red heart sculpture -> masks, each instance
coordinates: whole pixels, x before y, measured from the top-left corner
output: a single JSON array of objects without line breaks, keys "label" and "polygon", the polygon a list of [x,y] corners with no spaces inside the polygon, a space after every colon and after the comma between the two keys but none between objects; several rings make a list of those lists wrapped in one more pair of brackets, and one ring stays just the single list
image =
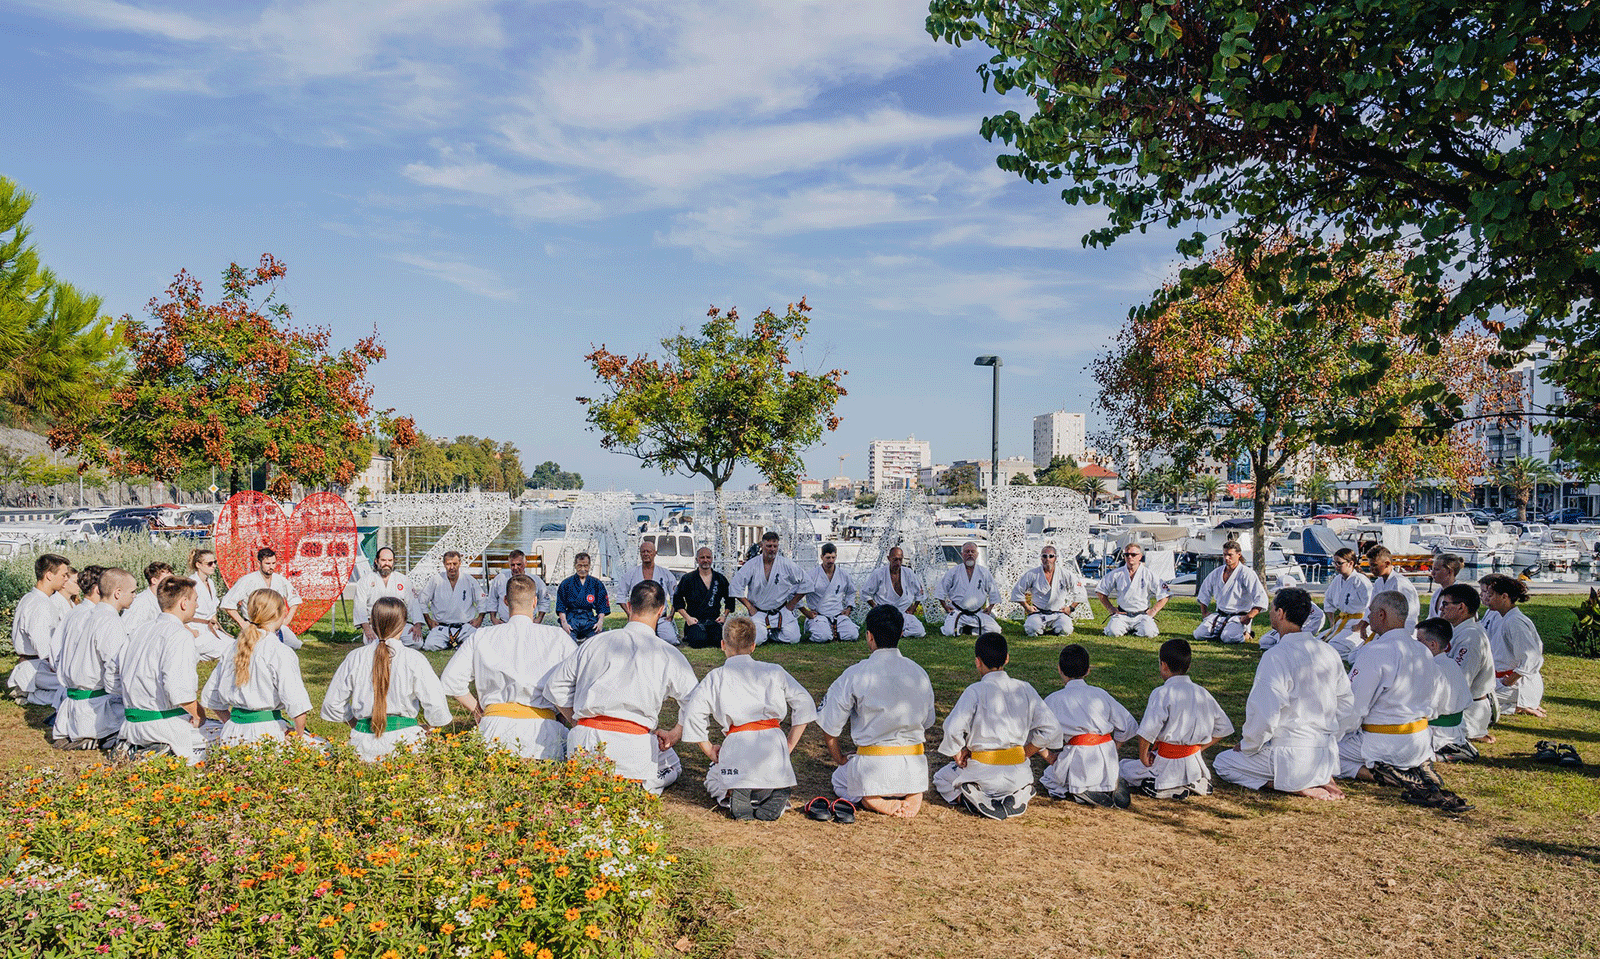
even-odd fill
[{"label": "red heart sculpture", "polygon": [[278,503],[261,493],[246,490],[231,497],[220,512],[213,532],[220,570],[229,584],[256,568],[255,552],[263,546],[271,547],[280,557],[279,567],[303,600],[289,626],[298,634],[318,622],[341,595],[353,571],[358,545],[355,518],[346,501],[331,493],[315,493],[304,498],[287,518]]}]

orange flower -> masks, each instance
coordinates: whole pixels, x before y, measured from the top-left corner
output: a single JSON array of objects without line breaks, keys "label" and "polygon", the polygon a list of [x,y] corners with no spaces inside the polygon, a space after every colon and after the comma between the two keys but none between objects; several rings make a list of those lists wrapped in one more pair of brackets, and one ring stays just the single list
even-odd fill
[{"label": "orange flower", "polygon": [[519,906],[523,909],[527,910],[535,908],[537,905],[538,901],[536,897],[529,896],[519,900]]},{"label": "orange flower", "polygon": [[526,941],[521,945],[520,950],[524,956],[533,956],[537,950],[538,947],[531,941]]},{"label": "orange flower", "polygon": [[570,868],[565,865],[560,865],[554,872],[555,878],[564,878],[570,874]]},{"label": "orange flower", "polygon": [[531,870],[526,867],[521,867],[517,869],[517,875],[519,879],[525,880],[531,877]]},{"label": "orange flower", "polygon": [[381,931],[387,927],[388,923],[382,920],[376,920],[369,923],[367,928],[372,932],[377,932]]},{"label": "orange flower", "polygon": [[334,925],[339,921],[335,916],[324,916],[318,921],[317,928],[327,928]]},{"label": "orange flower", "polygon": [[381,959],[400,959],[400,954],[396,950],[391,948],[381,954]]},{"label": "orange flower", "polygon": [[488,907],[494,901],[486,895],[482,894],[477,894],[472,897],[469,904],[472,909],[482,909]]},{"label": "orange flower", "polygon": [[455,924],[446,922],[440,928],[440,932],[447,936],[452,934],[457,928]]},{"label": "orange flower", "polygon": [[569,908],[564,914],[566,921],[573,922],[577,921],[581,914],[579,910],[575,908]]},{"label": "orange flower", "polygon": [[497,885],[497,891],[502,892],[506,891],[511,885],[509,881],[502,879]]},{"label": "orange flower", "polygon": [[346,902],[342,907],[342,911],[347,914],[354,911],[356,905],[352,902]]},{"label": "orange flower", "polygon": [[346,959],[346,952],[341,948],[336,948],[332,954],[332,959]]},{"label": "orange flower", "polygon": [[586,899],[592,902],[600,899],[606,894],[604,889],[597,886],[591,887],[585,891]]},{"label": "orange flower", "polygon": [[590,924],[585,928],[585,934],[589,939],[598,940],[601,936],[601,931],[596,925]]},{"label": "orange flower", "polygon": [[541,948],[534,959],[553,959],[553,953],[547,948]]}]

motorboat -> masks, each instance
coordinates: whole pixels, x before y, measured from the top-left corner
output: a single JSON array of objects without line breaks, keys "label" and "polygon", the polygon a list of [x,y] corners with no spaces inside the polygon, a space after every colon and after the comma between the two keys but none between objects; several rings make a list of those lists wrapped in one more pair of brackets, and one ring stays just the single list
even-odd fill
[{"label": "motorboat", "polygon": [[1539,523],[1528,523],[1517,542],[1514,561],[1517,566],[1537,565],[1547,568],[1566,568],[1575,565],[1580,555],[1579,547],[1563,538],[1558,537],[1548,525]]},{"label": "motorboat", "polygon": [[1496,562],[1497,549],[1489,546],[1482,535],[1457,534],[1446,537],[1434,546],[1436,553],[1450,553],[1461,557],[1465,565],[1471,567],[1493,567]]}]

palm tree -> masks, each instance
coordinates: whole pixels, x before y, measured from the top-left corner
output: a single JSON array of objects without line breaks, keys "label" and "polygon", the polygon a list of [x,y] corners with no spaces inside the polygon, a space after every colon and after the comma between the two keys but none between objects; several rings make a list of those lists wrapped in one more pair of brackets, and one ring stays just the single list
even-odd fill
[{"label": "palm tree", "polygon": [[1189,488],[1192,493],[1205,499],[1208,509],[1208,516],[1214,514],[1214,504],[1219,497],[1225,486],[1220,478],[1212,474],[1201,474],[1190,483]]},{"label": "palm tree", "polygon": [[1561,478],[1546,462],[1530,457],[1519,457],[1500,461],[1495,470],[1494,481],[1498,487],[1512,489],[1517,504],[1519,521],[1527,520],[1527,507],[1540,485],[1553,485],[1562,482]]},{"label": "palm tree", "polygon": [[1121,488],[1128,494],[1130,504],[1133,508],[1137,508],[1139,491],[1150,488],[1150,482],[1146,474],[1138,470],[1128,469],[1121,478]]},{"label": "palm tree", "polygon": [[1107,492],[1106,482],[1101,478],[1097,477],[1084,477],[1078,491],[1088,498],[1091,505],[1096,505]]},{"label": "palm tree", "polygon": [[1312,473],[1304,482],[1301,487],[1314,511],[1318,503],[1327,503],[1333,495],[1334,491],[1333,483],[1326,474],[1318,471]]}]

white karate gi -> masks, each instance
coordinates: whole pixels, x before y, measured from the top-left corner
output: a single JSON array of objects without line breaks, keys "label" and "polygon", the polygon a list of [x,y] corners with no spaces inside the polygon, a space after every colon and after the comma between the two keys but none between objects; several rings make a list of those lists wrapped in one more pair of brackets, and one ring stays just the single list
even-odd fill
[{"label": "white karate gi", "polygon": [[1084,583],[1071,564],[1058,560],[1053,579],[1046,576],[1042,565],[1034,568],[1023,575],[1011,592],[1011,601],[1022,603],[1026,594],[1037,611],[1026,616],[1024,622],[1024,631],[1027,636],[1054,635],[1071,635],[1074,631],[1073,615],[1068,611],[1073,605],[1087,602],[1087,593]]},{"label": "white karate gi", "polygon": [[[1409,630],[1413,630],[1418,622],[1420,606],[1419,596],[1414,584],[1395,567],[1391,567],[1390,571],[1386,576],[1374,577],[1370,593],[1374,597],[1384,592],[1399,592],[1407,599],[1407,618],[1404,626]],[[1371,609],[1369,600],[1369,614]]]},{"label": "white karate gi", "polygon": [[1204,796],[1211,791],[1211,772],[1205,761],[1203,751],[1179,758],[1166,758],[1157,754],[1156,743],[1166,743],[1173,746],[1191,746],[1229,735],[1234,731],[1234,726],[1209,692],[1185,675],[1174,675],[1151,692],[1138,731],[1139,737],[1151,743],[1154,764],[1146,768],[1138,758],[1123,759],[1120,764],[1121,777],[1134,786],[1153,778],[1157,791],[1187,790]]},{"label": "white karate gi", "polygon": [[927,593],[920,579],[909,567],[903,566],[900,571],[900,591],[895,590],[889,567],[885,565],[874,570],[860,587],[860,600],[869,607],[880,605],[893,605],[903,613],[905,621],[902,637],[922,637],[927,634],[922,620],[910,612],[911,608],[926,598]]},{"label": "white karate gi", "polygon": [[979,633],[1000,632],[999,624],[984,607],[1001,602],[1001,593],[988,569],[979,563],[969,573],[965,564],[956,564],[941,578],[935,597],[950,603],[956,608],[946,615],[941,631],[944,636],[955,636],[964,627],[976,628]]},{"label": "white karate gi", "polygon": [[[483,590],[477,579],[464,571],[459,573],[454,585],[442,570],[432,578],[420,591],[419,606],[438,623],[425,637],[422,647],[425,651],[443,650],[450,646],[453,631],[458,643],[465,641],[475,632],[471,621],[483,611],[486,604]],[[460,627],[453,630],[450,623]]]},{"label": "white karate gi", "polygon": [[1338,654],[1310,631],[1290,632],[1261,656],[1247,701],[1239,747],[1219,752],[1212,761],[1218,777],[1249,789],[1260,789],[1271,783],[1277,791],[1296,792],[1331,782],[1339,770],[1338,742],[1343,731],[1354,725],[1355,698],[1345,666]]},{"label": "white karate gi", "polygon": [[192,573],[196,586],[197,603],[194,619],[187,625],[194,637],[200,661],[204,662],[218,660],[233,639],[231,635],[223,631],[220,626],[201,621],[216,621],[221,601],[211,577]]},{"label": "white karate gi", "polygon": [[285,575],[280,572],[274,572],[270,581],[256,569],[239,577],[220,600],[220,610],[237,610],[248,622],[247,609],[247,602],[250,595],[258,589],[270,588],[282,595],[289,607],[296,607],[302,603],[302,599]]},{"label": "white karate gi", "polygon": [[[500,572],[490,581],[487,591],[487,610],[492,612],[502,624],[510,619],[510,612],[505,600],[506,587],[513,573],[508,569]],[[550,612],[551,593],[543,579],[531,570],[525,569],[524,574],[534,581],[536,592],[536,606],[534,612],[534,618]]]},{"label": "white karate gi", "polygon": [[615,581],[615,594],[618,603],[627,603],[633,588],[647,579],[652,579],[661,585],[665,593],[665,608],[658,622],[656,632],[661,639],[675,646],[681,643],[674,623],[673,603],[678,577],[657,562],[648,578],[645,574],[642,564],[634,566]]},{"label": "white karate gi", "polygon": [[1493,655],[1487,634],[1477,620],[1469,619],[1454,627],[1450,654],[1467,680],[1472,701],[1463,712],[1463,728],[1468,739],[1475,739],[1485,735],[1493,719],[1494,704],[1491,700],[1497,685]]},{"label": "white karate gi", "polygon": [[[1518,708],[1538,708],[1542,700],[1544,684],[1541,672],[1544,657],[1542,640],[1533,622],[1515,605],[1507,614],[1497,615],[1492,612],[1484,617],[1483,624],[1488,635],[1497,683],[1495,693],[1501,714],[1509,714]],[[1519,677],[1513,686],[1504,684],[1513,672]]]},{"label": "white karate gi", "polygon": [[766,569],[763,556],[757,555],[744,563],[729,582],[732,597],[748,599],[757,611],[753,616],[757,629],[757,646],[767,641],[769,630],[777,629],[776,640],[785,643],[800,642],[801,633],[796,614],[787,605],[794,596],[806,592],[809,587],[809,578],[793,561],[781,555],[775,557],[770,572]]},{"label": "white karate gi", "polygon": [[[839,737],[847,723],[858,751],[831,774],[835,794],[857,804],[866,796],[903,796],[925,792],[929,786],[928,763],[924,754],[925,730],[936,722],[934,694],[926,671],[895,648],[876,649],[865,659],[848,667],[829,687],[819,712],[819,726],[827,736]],[[909,755],[863,755],[859,749],[876,746],[914,747],[919,751]]]},{"label": "white karate gi", "polygon": [[9,676],[8,685],[15,695],[23,696],[28,704],[54,706],[64,694],[55,669],[59,627],[64,617],[59,604],[53,601],[53,597],[35,587],[20,599],[13,613],[12,643],[19,661]]},{"label": "white karate gi", "polygon": [[[419,595],[404,572],[394,571],[386,578],[374,571],[362,577],[357,585],[352,624],[359,628],[370,623],[372,609],[378,599],[388,597],[400,599],[405,604],[407,623],[414,625],[423,623]],[[399,637],[405,645],[413,647],[422,646],[415,630],[408,626]],[[370,645],[373,640],[364,640]]]},{"label": "white karate gi", "polygon": [[1353,571],[1348,577],[1337,574],[1330,577],[1326,585],[1323,606],[1328,624],[1323,638],[1346,660],[1362,642],[1355,628],[1364,621],[1370,604],[1372,589],[1371,581],[1363,574]]},{"label": "white karate gi", "polygon": [[[640,782],[646,790],[657,795],[681,775],[681,762],[674,749],[660,749],[653,732],[658,726],[663,702],[670,697],[682,705],[697,683],[692,669],[683,654],[642,623],[631,620],[620,629],[605,631],[589,638],[542,680],[543,695],[555,706],[571,710],[576,724],[568,733],[568,753],[603,751],[615,764],[616,775]],[[641,727],[641,732],[624,732],[598,728],[583,721],[620,720]]]},{"label": "white karate gi", "polygon": [[[1435,714],[1429,725],[1431,745],[1434,753],[1449,745],[1466,745],[1468,740],[1464,724],[1464,710],[1473,701],[1468,680],[1448,650],[1432,657],[1438,673],[1438,680],[1434,692],[1433,710]],[[1455,725],[1448,725],[1453,718]]]},{"label": "white karate gi", "polygon": [[[1361,767],[1380,761],[1402,769],[1414,768],[1431,759],[1433,752],[1426,721],[1434,717],[1433,692],[1439,677],[1429,652],[1413,638],[1412,627],[1392,629],[1357,649],[1350,677],[1356,707],[1339,746],[1341,778],[1353,778]],[[1367,728],[1374,725],[1395,726],[1419,723],[1423,724],[1417,731],[1406,733],[1380,732]]]},{"label": "white karate gi", "polygon": [[[788,714],[790,726],[817,721],[817,709],[808,691],[777,663],[760,662],[745,654],[729,656],[723,665],[711,670],[685,700],[682,713],[683,742],[709,742],[710,723],[714,720],[724,730],[764,720],[780,720]],[[784,728],[742,730],[726,736],[705,777],[705,788],[716,803],[724,804],[731,789],[765,790],[790,788],[796,785]]]},{"label": "white karate gi", "polygon": [[486,626],[471,634],[454,653],[440,676],[445,695],[460,697],[469,694],[469,685],[476,685],[478,703],[484,709],[507,704],[552,712],[552,716],[485,715],[479,723],[479,734],[487,741],[531,759],[565,759],[566,729],[554,713],[554,705],[542,694],[541,683],[550,672],[578,648],[561,627],[535,623],[530,616],[514,614],[507,623]]},{"label": "white karate gi", "polygon": [[[429,726],[443,727],[452,719],[441,683],[424,655],[395,638],[380,640],[389,647],[391,655],[389,684],[386,700],[386,710],[389,717],[415,718],[419,711]],[[371,718],[374,704],[372,673],[378,643],[369,643],[355,649],[342,661],[329,685],[320,714],[327,722],[346,723]],[[362,761],[377,762],[404,743],[412,748],[427,736],[421,725],[399,729],[389,726],[381,735],[352,728],[349,741]]]},{"label": "white karate gi", "polygon": [[[198,699],[198,660],[192,635],[181,621],[171,613],[161,612],[156,619],[133,630],[107,680],[109,691],[120,691],[126,711],[170,712]],[[123,741],[132,746],[168,745],[176,756],[193,765],[205,758],[209,738],[193,726],[186,712],[179,711],[176,715],[144,721],[125,717],[120,733]]]},{"label": "white karate gi", "polygon": [[[124,720],[121,696],[111,696],[106,685],[108,673],[112,672],[127,638],[117,611],[105,602],[81,605],[70,614],[61,631],[61,649],[58,655],[58,677],[64,692],[56,717],[54,730],[56,738],[68,740],[103,739],[118,732]],[[106,694],[86,699],[72,699],[71,690],[96,691]]]},{"label": "white karate gi", "polygon": [[155,620],[161,612],[155,588],[146,588],[136,594],[132,602],[121,614],[125,629],[131,632],[135,628]]},{"label": "white karate gi", "polygon": [[1197,592],[1196,602],[1211,608],[1192,635],[1197,640],[1219,639],[1225,643],[1241,643],[1250,637],[1249,628],[1238,619],[1238,614],[1248,613],[1251,609],[1269,609],[1269,600],[1264,586],[1254,570],[1241,563],[1230,575],[1224,565],[1215,569],[1207,576]]},{"label": "white karate gi", "polygon": [[[1115,789],[1119,775],[1118,745],[1137,735],[1138,722],[1131,713],[1108,692],[1080,678],[1069,680],[1063,688],[1047,696],[1044,701],[1055,717],[1062,733],[1063,744],[1055,760],[1040,777],[1040,783],[1054,798],[1067,798],[1073,793],[1109,792]],[[1109,735],[1111,740],[1102,743],[1072,745],[1073,737]]]},{"label": "white karate gi", "polygon": [[[974,752],[1007,750],[1013,747],[1059,748],[1063,734],[1052,712],[1030,683],[1009,676],[1002,668],[983,674],[978,682],[968,685],[943,723],[944,736],[938,751],[954,759],[964,748]],[[1024,811],[1034,794],[1033,773],[1030,761],[990,763],[971,757],[963,768],[952,761],[933,774],[933,784],[945,801],[953,804],[969,785],[976,788],[986,800],[1002,800],[1008,796]]]},{"label": "white karate gi", "polygon": [[1153,602],[1170,596],[1170,584],[1163,580],[1150,566],[1141,564],[1137,573],[1131,577],[1125,565],[1114,570],[1102,578],[1097,589],[1097,595],[1112,601],[1117,609],[1108,619],[1104,631],[1107,636],[1119,637],[1132,633],[1144,638],[1153,638],[1159,634],[1159,628],[1149,610]]},{"label": "white karate gi", "polygon": [[70,607],[57,625],[53,642],[55,650],[52,663],[57,672],[57,682],[63,687],[57,695],[59,699],[56,721],[49,735],[55,739],[72,738],[65,735],[59,721],[59,707],[68,701],[67,691],[72,688],[61,676],[63,662],[72,641],[82,629],[89,615],[98,604],[85,601]]},{"label": "white karate gi", "polygon": [[833,641],[835,628],[841,641],[853,641],[859,639],[859,629],[846,610],[855,606],[857,598],[857,589],[851,577],[843,568],[836,566],[833,575],[830,579],[820,564],[810,572],[806,586],[807,593],[802,602],[803,606],[818,614],[816,618],[808,620],[806,630],[808,638],[815,642]]},{"label": "white karate gi", "polygon": [[[241,686],[235,682],[234,658],[237,652],[237,640],[229,645],[208,679],[200,695],[200,705],[209,710],[230,710],[230,720],[223,724],[218,742],[222,745],[240,745],[264,738],[283,740],[295,717],[310,712],[312,703],[304,684],[297,656],[289,647],[269,636],[263,636],[257,641],[250,659],[248,680]],[[239,711],[264,712],[277,711],[282,717],[246,722],[240,718]]]}]

